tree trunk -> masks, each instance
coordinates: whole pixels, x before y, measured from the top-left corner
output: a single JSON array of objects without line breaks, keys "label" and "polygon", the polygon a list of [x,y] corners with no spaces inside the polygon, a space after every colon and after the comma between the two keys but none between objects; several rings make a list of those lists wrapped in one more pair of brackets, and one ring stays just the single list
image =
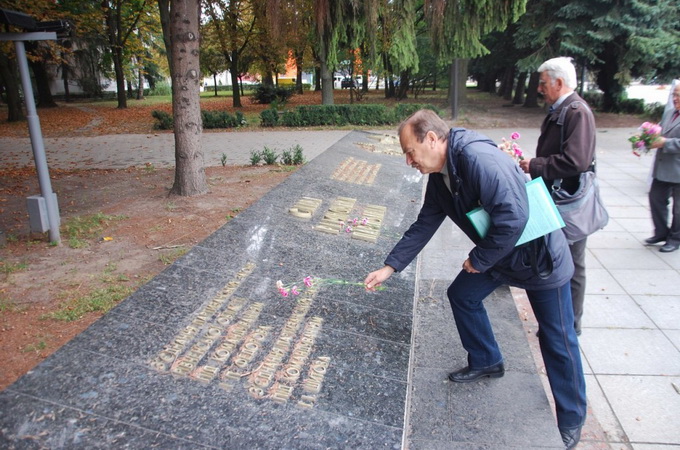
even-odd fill
[{"label": "tree trunk", "polygon": [[408,89],[410,84],[410,75],[408,71],[402,71],[400,75],[399,86],[397,92],[397,99],[402,100],[407,98]]},{"label": "tree trunk", "polygon": [[44,61],[31,61],[29,58],[29,64],[33,72],[35,79],[35,84],[38,96],[37,108],[45,108],[56,107],[58,106],[54,100],[49,87],[49,77],[45,68]]},{"label": "tree trunk", "polygon": [[326,61],[326,51],[325,44],[322,42],[320,46],[320,57],[321,71],[322,93],[322,105],[334,105],[334,100],[333,93],[334,87],[333,72],[329,70]]},{"label": "tree trunk", "polygon": [[122,58],[121,49],[113,48],[113,58],[115,75],[116,79],[118,108],[123,109],[127,108],[127,98],[125,80],[122,64]]},{"label": "tree trunk", "polygon": [[218,96],[217,82],[216,77],[216,73],[213,73],[214,85],[214,96]]},{"label": "tree trunk", "polygon": [[364,93],[368,92],[369,77],[369,73],[368,68],[364,68],[362,72],[362,92],[364,92]]},{"label": "tree trunk", "polygon": [[143,100],[144,98],[144,82],[143,67],[140,63],[140,65],[138,68],[138,84],[137,95],[136,99],[139,100]]},{"label": "tree trunk", "polygon": [[532,72],[530,76],[528,85],[526,98],[523,107],[538,107],[538,95],[537,91],[539,83],[540,76],[538,72]]},{"label": "tree trunk", "polygon": [[504,100],[511,101],[513,92],[514,81],[516,70],[514,66],[506,68],[502,82],[499,94],[502,96]]},{"label": "tree trunk", "polygon": [[515,90],[515,94],[512,103],[515,104],[523,104],[526,87],[527,72],[523,70],[518,76],[517,82]]},{"label": "tree trunk", "polygon": [[170,25],[170,0],[157,0],[159,8],[160,15],[160,19],[163,35],[163,39],[165,46],[166,51],[166,55],[168,62],[168,67],[171,74],[172,72],[172,55],[171,48]]},{"label": "tree trunk", "polygon": [[455,59],[451,62],[450,69],[450,74],[449,101],[451,112],[451,116],[454,121],[458,118],[459,110],[459,98],[460,84],[458,79],[460,72],[458,65],[459,59]]},{"label": "tree trunk", "polygon": [[232,83],[232,87],[233,107],[238,108],[242,107],[240,97],[240,93],[238,79],[238,65],[239,55],[238,51],[235,50],[231,52],[230,65],[230,74]]},{"label": "tree trunk", "polygon": [[303,94],[303,88],[302,77],[303,71],[302,69],[304,53],[305,52],[296,50],[295,52],[296,72],[296,76],[295,93],[299,94]]},{"label": "tree trunk", "polygon": [[70,103],[71,101],[70,95],[69,78],[69,67],[65,60],[65,56],[66,55],[62,54],[63,61],[61,66],[62,70],[62,75],[64,94],[64,98],[65,102]]},{"label": "tree trunk", "polygon": [[202,126],[199,85],[201,77],[199,63],[199,36],[200,0],[172,0],[170,22],[173,69],[172,75],[173,85],[173,107],[176,163],[175,178],[171,193],[183,196],[203,194],[208,190],[204,165],[204,156],[201,143]]},{"label": "tree trunk", "polygon": [[320,66],[316,66],[318,67],[315,67],[315,91],[319,91],[322,89],[321,86],[321,70]]},{"label": "tree trunk", "polygon": [[24,120],[24,116],[22,108],[21,97],[19,91],[19,84],[16,78],[17,69],[14,62],[10,60],[4,52],[0,52],[0,79],[1,77],[6,90],[8,109],[8,122],[14,122]]}]

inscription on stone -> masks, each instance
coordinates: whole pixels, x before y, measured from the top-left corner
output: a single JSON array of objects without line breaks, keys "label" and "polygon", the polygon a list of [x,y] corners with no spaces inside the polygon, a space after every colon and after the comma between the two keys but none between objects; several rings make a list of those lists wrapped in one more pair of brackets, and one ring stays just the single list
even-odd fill
[{"label": "inscription on stone", "polygon": [[294,309],[277,336],[273,326],[258,323],[264,304],[260,302],[249,303],[247,299],[233,296],[241,284],[253,271],[256,265],[248,262],[223,289],[200,310],[189,324],[175,336],[151,362],[151,366],[159,371],[193,379],[206,384],[217,380],[220,387],[228,391],[240,385],[254,398],[284,403],[292,399],[301,408],[311,408],[315,404],[331,359],[325,355],[311,359],[317,337],[322,330],[323,318],[308,315],[317,291],[312,287],[304,291],[297,299]]},{"label": "inscription on stone", "polygon": [[323,200],[314,198],[307,197],[303,197],[295,203],[289,210],[289,213],[294,216],[305,219],[310,219],[316,210],[320,205]]},{"label": "inscription on stone", "polygon": [[356,199],[344,197],[337,197],[332,203],[324,215],[319,224],[313,227],[315,230],[331,234],[338,234],[342,228],[340,227],[348,220],[356,202]]},{"label": "inscription on stone", "polygon": [[377,174],[381,167],[381,164],[370,164],[366,161],[362,160],[356,160],[352,157],[349,157],[341,163],[339,167],[334,172],[331,177],[333,179],[359,185],[372,185],[374,182]]},{"label": "inscription on stone", "polygon": [[[357,205],[357,200],[352,198],[342,197],[337,197],[331,204],[321,220],[313,228],[314,230],[330,234],[338,235],[341,232],[351,235],[352,238],[374,243],[377,242],[387,208],[379,205]],[[305,199],[303,197],[296,205]]]}]

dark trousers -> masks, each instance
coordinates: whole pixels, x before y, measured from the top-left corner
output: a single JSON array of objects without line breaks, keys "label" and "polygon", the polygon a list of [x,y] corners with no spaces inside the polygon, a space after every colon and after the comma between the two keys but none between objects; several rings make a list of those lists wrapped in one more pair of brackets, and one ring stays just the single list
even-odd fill
[{"label": "dark trousers", "polygon": [[569,245],[570,252],[574,263],[574,274],[570,282],[574,320],[574,328],[578,334],[581,332],[581,321],[584,310],[584,302],[586,286],[586,270],[585,263],[587,238],[581,240]]},{"label": "dark trousers", "polygon": [[[651,214],[654,227],[654,237],[664,237],[668,243],[676,244],[680,244],[680,183],[673,183],[665,182],[653,179],[650,191],[648,196],[650,204]],[[668,206],[671,196],[673,200],[671,224],[669,228],[668,211]]]},{"label": "dark trousers", "polygon": [[[559,428],[573,428],[583,425],[586,415],[586,406],[585,383],[577,338],[573,325],[573,312],[571,300],[571,289],[568,282],[559,288],[544,290],[526,290],[527,294],[540,328],[539,339],[540,347],[556,406],[557,420]],[[473,274],[461,271],[449,288],[447,292],[462,344],[468,354],[469,366],[474,369],[484,368],[502,362],[503,358],[493,332],[487,313],[482,301],[501,284],[485,273]]]}]

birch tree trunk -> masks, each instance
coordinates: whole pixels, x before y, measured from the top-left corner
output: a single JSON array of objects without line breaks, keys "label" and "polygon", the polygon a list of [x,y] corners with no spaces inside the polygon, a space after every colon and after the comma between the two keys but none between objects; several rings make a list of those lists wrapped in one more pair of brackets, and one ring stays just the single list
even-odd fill
[{"label": "birch tree trunk", "polygon": [[185,196],[199,195],[207,192],[208,188],[205,175],[204,158],[201,141],[202,123],[200,111],[199,82],[201,77],[199,67],[199,34],[200,0],[172,0],[170,12],[170,22],[172,57],[173,106],[176,166],[174,184],[170,193]]}]

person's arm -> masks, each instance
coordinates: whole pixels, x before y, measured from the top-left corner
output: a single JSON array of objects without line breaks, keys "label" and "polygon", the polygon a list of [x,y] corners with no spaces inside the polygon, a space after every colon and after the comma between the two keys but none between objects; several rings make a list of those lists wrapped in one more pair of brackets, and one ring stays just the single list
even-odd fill
[{"label": "person's arm", "polygon": [[387,280],[395,271],[395,269],[389,265],[385,265],[384,267],[373,272],[369,273],[369,274],[364,281],[365,286],[367,290],[374,291],[376,288],[381,286],[383,282]]},{"label": "person's arm", "polygon": [[[587,170],[593,161],[595,150],[595,137],[596,131],[594,119],[591,112],[584,106],[580,105],[574,110],[569,104],[564,107],[569,108],[564,125],[564,130],[562,146],[562,150],[546,157],[535,157],[526,163],[529,167],[529,173],[532,178],[542,177],[547,180],[551,180],[576,176]],[[557,132],[561,131],[558,125]]]},{"label": "person's arm", "polygon": [[661,136],[651,144],[651,148],[663,148],[664,153],[680,153],[680,138],[676,138],[666,137]]},{"label": "person's arm", "polygon": [[384,267],[368,274],[364,282],[367,289],[373,290],[384,282],[395,272],[400,271],[406,268],[432,237],[445,218],[445,214],[436,201],[435,186],[431,175],[430,176],[424,202],[417,219],[409,228],[392,250],[386,259]]}]

